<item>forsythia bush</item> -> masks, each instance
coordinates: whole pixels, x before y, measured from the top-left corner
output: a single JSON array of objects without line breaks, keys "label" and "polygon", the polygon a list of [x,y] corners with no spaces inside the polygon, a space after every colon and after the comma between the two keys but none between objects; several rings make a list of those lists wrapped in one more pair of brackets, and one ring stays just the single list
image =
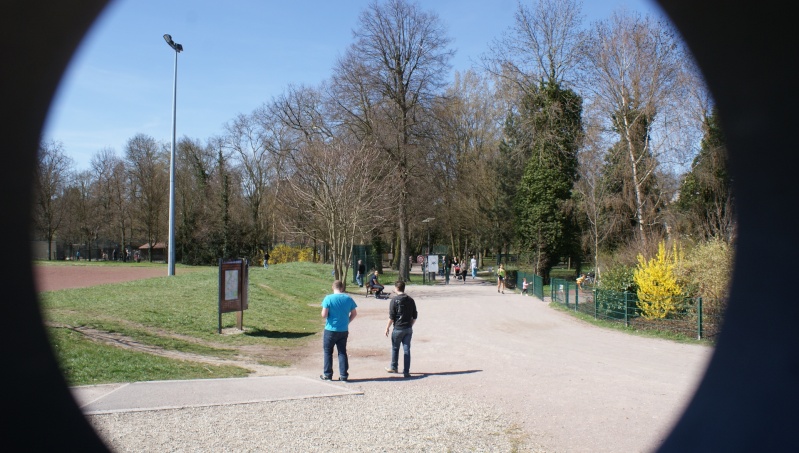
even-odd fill
[{"label": "forsythia bush", "polygon": [[638,287],[637,293],[642,314],[646,319],[665,318],[670,314],[676,312],[680,305],[682,290],[677,280],[675,269],[679,267],[682,255],[675,243],[672,253],[666,251],[665,242],[660,242],[657,256],[647,262],[642,255],[638,255],[638,265],[634,274],[634,279]]},{"label": "forsythia bush", "polygon": [[290,246],[282,244],[273,248],[270,252],[270,259],[269,257],[270,264],[278,264],[290,262],[308,262],[312,261],[313,254],[313,250],[308,247]]}]

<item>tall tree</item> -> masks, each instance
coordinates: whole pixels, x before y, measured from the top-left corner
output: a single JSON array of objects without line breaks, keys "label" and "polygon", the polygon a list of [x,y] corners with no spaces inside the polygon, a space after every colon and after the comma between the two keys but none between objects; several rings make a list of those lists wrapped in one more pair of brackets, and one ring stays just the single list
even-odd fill
[{"label": "tall tree", "polygon": [[363,12],[354,33],[355,41],[339,61],[334,71],[333,90],[339,102],[342,119],[360,139],[374,142],[383,155],[396,169],[397,181],[394,187],[398,194],[397,217],[399,241],[399,267],[400,275],[407,279],[409,273],[408,264],[404,258],[408,255],[408,206],[411,201],[412,179],[419,165],[425,163],[422,140],[425,127],[424,120],[434,100],[440,93],[453,51],[448,48],[449,42],[440,19],[435,14],[422,11],[417,3],[409,3],[404,0],[388,0],[382,3],[371,2]]},{"label": "tall tree", "polygon": [[690,170],[685,176],[679,191],[678,209],[686,216],[689,230],[687,233],[697,235],[703,239],[715,238],[724,240],[728,244],[732,243],[734,237],[735,217],[734,200],[731,177],[728,170],[726,142],[718,121],[717,111],[713,110],[705,120],[705,136],[702,141],[700,152],[696,157]]},{"label": "tall tree", "polygon": [[48,242],[48,260],[53,257],[52,243],[67,213],[68,206],[64,198],[64,193],[67,188],[73,172],[73,161],[65,154],[62,143],[54,142],[40,143],[34,186],[36,204],[34,212],[35,218],[35,223],[41,234]]},{"label": "tall tree", "polygon": [[579,53],[574,51],[582,46],[582,3],[578,0],[540,0],[535,2],[532,9],[519,2],[516,10],[514,23],[503,36],[492,43],[490,53],[482,58],[484,67],[492,73],[516,84],[518,89],[523,91],[536,86],[542,81],[558,85],[567,84],[573,81],[580,64]]},{"label": "tall tree", "polygon": [[243,179],[241,189],[248,206],[251,232],[249,239],[249,253],[254,254],[267,240],[267,218],[264,207],[267,199],[267,190],[275,172],[274,155],[269,151],[267,133],[259,119],[260,114],[256,111],[249,115],[240,114],[226,126],[227,133],[225,145],[236,158]]},{"label": "tall tree", "polygon": [[[310,141],[295,152],[290,154],[292,173],[288,179],[289,190],[283,192],[284,204],[291,205],[299,216],[295,225],[312,237],[319,237],[320,229],[327,243],[331,246],[335,278],[346,281],[356,234],[368,235],[371,230],[369,226],[379,223],[371,218],[385,216],[385,210],[392,206],[387,198],[389,185],[373,171],[379,154],[375,149],[356,142],[335,139],[328,141]],[[380,199],[382,203],[371,203],[372,199]]]},{"label": "tall tree", "polygon": [[430,136],[429,155],[433,171],[428,187],[436,187],[432,203],[435,203],[437,224],[453,255],[461,258],[471,251],[478,252],[487,245],[489,226],[478,212],[483,208],[487,208],[493,203],[494,179],[487,176],[485,163],[492,157],[498,144],[500,129],[496,121],[497,109],[493,90],[487,80],[472,71],[461,74],[456,72],[454,81],[434,107],[435,120],[433,131]]},{"label": "tall tree", "polygon": [[525,167],[515,204],[517,215],[517,237],[522,250],[530,252],[534,272],[546,278],[550,270],[562,256],[575,256],[577,238],[572,227],[575,221],[568,205],[577,176],[577,151],[582,135],[582,99],[572,91],[562,89],[558,84],[543,84],[534,92],[529,91],[523,102],[521,112],[522,123],[531,126],[532,136],[530,157]]},{"label": "tall tree", "polygon": [[133,206],[141,220],[143,227],[141,232],[148,244],[148,260],[152,262],[152,254],[153,246],[161,239],[161,235],[166,228],[168,188],[169,181],[168,168],[168,152],[156,142],[154,138],[143,134],[138,134],[128,141],[125,152],[125,156],[130,178]]},{"label": "tall tree", "polygon": [[[604,114],[610,128],[618,137],[615,160],[619,165],[622,154],[626,162],[623,177],[628,183],[634,205],[634,223],[638,234],[642,235],[660,221],[653,216],[660,208],[647,203],[663,201],[659,198],[648,198],[644,192],[647,185],[653,186],[658,164],[667,149],[658,146],[666,142],[653,143],[653,137],[657,137],[656,121],[660,120],[662,125],[670,124],[669,107],[676,102],[680,92],[679,85],[685,55],[674,30],[664,21],[658,21],[619,9],[608,20],[595,23],[587,35],[582,54],[585,58],[585,69],[588,77],[584,85],[592,100]],[[660,138],[667,138],[669,134],[661,134]]]}]

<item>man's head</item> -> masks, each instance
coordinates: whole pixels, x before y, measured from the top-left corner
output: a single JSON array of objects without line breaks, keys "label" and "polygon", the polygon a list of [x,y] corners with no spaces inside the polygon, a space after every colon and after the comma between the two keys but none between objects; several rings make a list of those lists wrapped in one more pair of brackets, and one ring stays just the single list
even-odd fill
[{"label": "man's head", "polygon": [[404,292],[405,286],[405,282],[401,280],[397,280],[394,285],[396,290],[400,292]]},{"label": "man's head", "polygon": [[362,260],[358,260],[358,263],[359,265],[362,264]]},{"label": "man's head", "polygon": [[339,292],[339,293],[344,291],[344,285],[342,281],[340,280],[335,280],[333,283],[332,287],[334,292]]},{"label": "man's head", "polygon": [[376,277],[379,273],[377,269],[376,268],[373,272]]}]

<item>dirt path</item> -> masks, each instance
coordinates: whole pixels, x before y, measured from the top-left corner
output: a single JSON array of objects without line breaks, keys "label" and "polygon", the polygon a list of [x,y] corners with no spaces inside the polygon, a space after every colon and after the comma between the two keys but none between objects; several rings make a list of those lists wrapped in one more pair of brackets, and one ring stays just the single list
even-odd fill
[{"label": "dirt path", "polygon": [[[466,284],[455,283],[448,286],[408,287],[407,292],[417,300],[419,319],[414,329],[411,372],[416,378],[406,382],[411,386],[436,386],[440,392],[453,392],[489,402],[513,416],[534,444],[554,452],[627,452],[650,451],[663,440],[695,389],[712,352],[708,347],[633,336],[592,326],[551,308],[540,300],[515,294],[497,294],[495,285],[469,279]],[[358,316],[351,326],[348,347],[350,358],[350,380],[367,391],[385,385],[386,379],[395,379],[383,371],[390,358],[389,340],[383,335],[387,318],[387,301],[357,296]],[[297,365],[287,372],[315,376],[321,372],[321,339]]]}]

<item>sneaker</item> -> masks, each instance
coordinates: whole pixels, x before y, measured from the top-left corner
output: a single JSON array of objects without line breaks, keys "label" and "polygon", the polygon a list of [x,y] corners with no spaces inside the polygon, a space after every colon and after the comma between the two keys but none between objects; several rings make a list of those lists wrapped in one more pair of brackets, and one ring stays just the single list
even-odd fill
[{"label": "sneaker", "polygon": [[409,373],[405,373],[404,372],[403,377],[407,379],[407,378],[411,378],[411,374]]},{"label": "sneaker", "polygon": [[348,381],[348,377],[339,377],[339,381],[343,382],[347,382]]},{"label": "sneaker", "polygon": [[322,380],[331,380],[332,378],[331,376],[327,376],[323,374],[318,377]]},{"label": "sneaker", "polygon": [[391,367],[386,367],[385,370],[389,373],[396,373],[399,372],[395,369],[389,368]]}]

